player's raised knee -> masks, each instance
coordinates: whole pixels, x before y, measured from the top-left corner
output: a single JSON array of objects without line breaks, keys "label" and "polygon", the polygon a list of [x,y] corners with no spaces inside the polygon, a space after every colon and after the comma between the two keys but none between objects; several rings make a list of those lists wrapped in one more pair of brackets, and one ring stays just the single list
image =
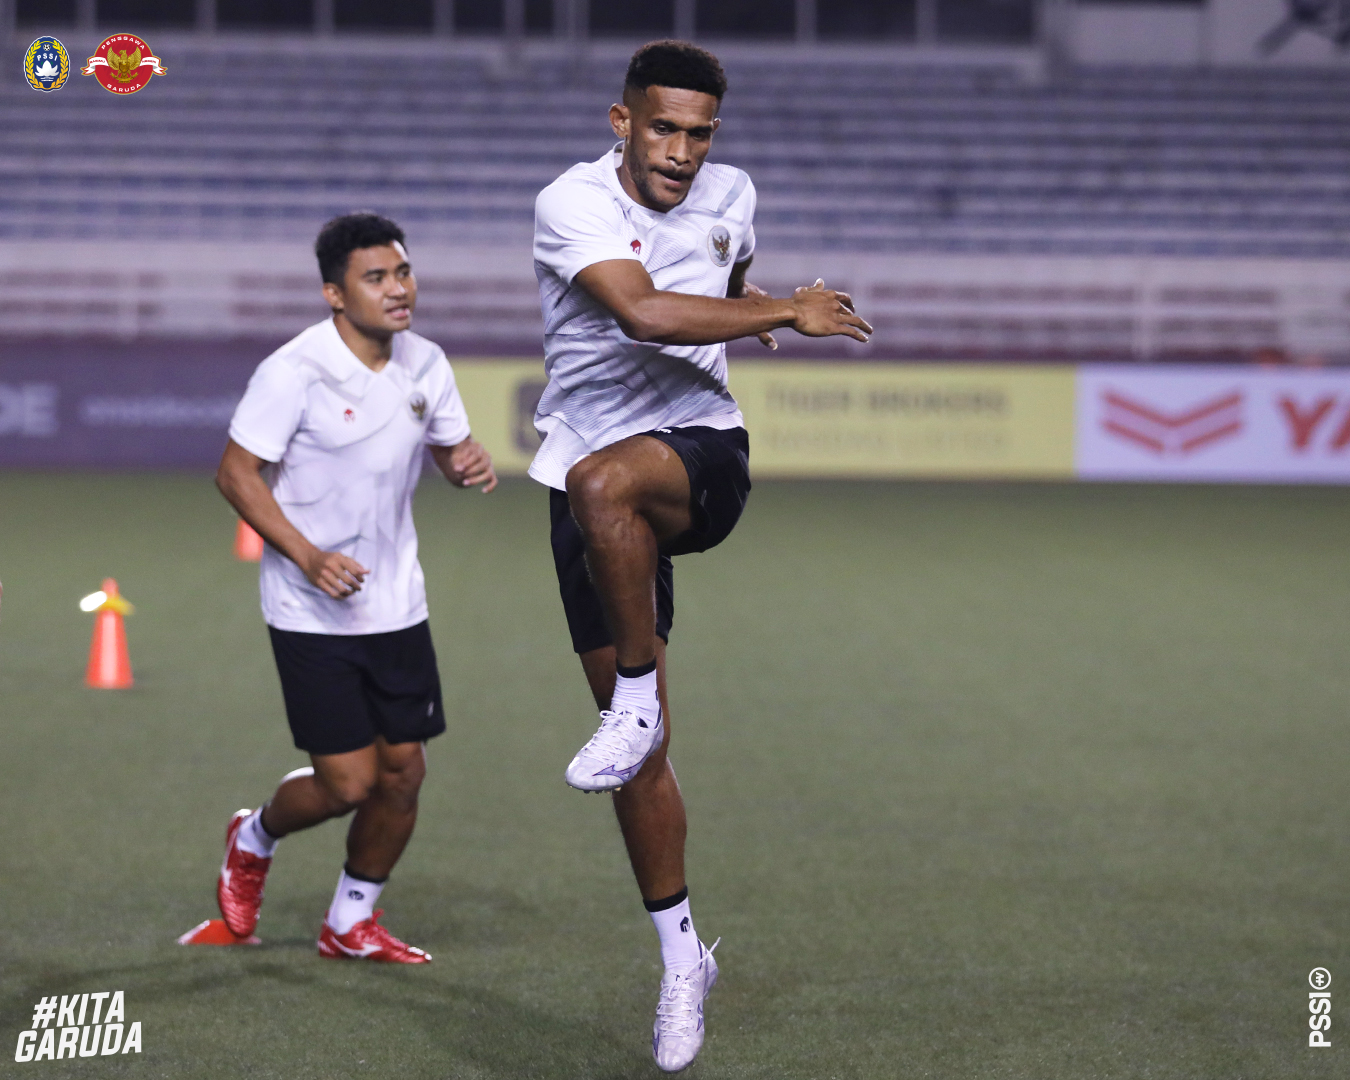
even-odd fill
[{"label": "player's raised knee", "polygon": [[629,470],[611,454],[592,454],[579,460],[569,471],[566,478],[567,490],[570,504],[579,517],[624,504],[630,492]]}]

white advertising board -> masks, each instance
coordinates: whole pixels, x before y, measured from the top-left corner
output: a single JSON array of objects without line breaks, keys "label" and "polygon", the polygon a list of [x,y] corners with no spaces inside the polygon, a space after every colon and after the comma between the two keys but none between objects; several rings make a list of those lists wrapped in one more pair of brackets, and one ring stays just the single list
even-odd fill
[{"label": "white advertising board", "polygon": [[1087,365],[1079,368],[1076,395],[1075,475],[1087,480],[1139,480],[1350,483],[1350,369],[1323,369],[1216,367],[1157,368],[1126,365]]}]

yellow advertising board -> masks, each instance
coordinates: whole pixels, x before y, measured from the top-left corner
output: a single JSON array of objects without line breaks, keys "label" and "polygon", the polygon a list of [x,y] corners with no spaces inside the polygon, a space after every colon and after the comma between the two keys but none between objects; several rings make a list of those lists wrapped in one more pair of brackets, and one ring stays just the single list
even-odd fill
[{"label": "yellow advertising board", "polygon": [[457,384],[466,408],[475,438],[483,443],[492,455],[499,476],[524,475],[540,442],[532,423],[535,408],[546,383],[542,357],[532,360],[451,358]]},{"label": "yellow advertising board", "polygon": [[730,384],[745,417],[750,436],[752,474],[761,477],[801,477],[824,476],[887,477],[917,476],[1071,478],[1074,465],[1074,368],[1067,366],[805,362],[751,362],[732,365]]},{"label": "yellow advertising board", "polygon": [[[742,408],[750,435],[752,473],[757,477],[903,477],[910,476],[1064,478],[1074,475],[1074,369],[1067,366],[748,361],[731,364],[731,388]],[[542,360],[453,360],[453,365],[476,435],[491,450],[501,475],[523,475],[539,442],[530,421],[544,384]]]}]

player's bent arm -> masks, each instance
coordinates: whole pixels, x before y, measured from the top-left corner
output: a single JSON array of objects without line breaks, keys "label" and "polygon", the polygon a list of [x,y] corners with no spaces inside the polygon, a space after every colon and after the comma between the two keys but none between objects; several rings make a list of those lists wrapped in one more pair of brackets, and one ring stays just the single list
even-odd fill
[{"label": "player's bent arm", "polygon": [[484,446],[470,436],[460,442],[450,446],[430,444],[429,449],[438,468],[455,487],[467,488],[482,485],[482,491],[486,494],[494,490],[498,483],[490,455]]},{"label": "player's bent arm", "polygon": [[613,314],[623,332],[633,340],[676,345],[700,345],[713,344],[789,327],[809,336],[846,335],[865,342],[872,327],[854,313],[852,299],[846,294],[824,289],[820,283],[809,289],[798,289],[791,299],[778,299],[761,295],[732,298],[709,297],[657,290],[645,268],[634,260],[620,259],[597,262],[578,272],[574,280]]},{"label": "player's bent arm", "polygon": [[338,552],[324,552],[305,538],[285,516],[261,473],[269,463],[230,439],[216,474],[217,487],[244,520],[272,546],[296,563],[314,585],[336,599],[344,599],[359,589],[367,571],[356,561]]}]

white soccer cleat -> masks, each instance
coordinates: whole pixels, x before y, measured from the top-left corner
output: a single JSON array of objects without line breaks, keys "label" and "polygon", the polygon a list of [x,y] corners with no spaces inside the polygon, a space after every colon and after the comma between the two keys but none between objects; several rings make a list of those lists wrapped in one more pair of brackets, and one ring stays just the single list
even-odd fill
[{"label": "white soccer cleat", "polygon": [[592,792],[611,790],[620,787],[634,777],[650,755],[661,745],[663,738],[663,719],[658,707],[658,716],[653,724],[628,709],[600,711],[601,726],[595,735],[575,756],[565,771],[566,782],[576,789]]},{"label": "white soccer cleat", "polygon": [[705,1036],[703,1002],[718,979],[718,967],[712,953],[720,942],[720,937],[709,949],[700,942],[701,960],[684,974],[666,970],[662,980],[653,1033],[653,1056],[659,1068],[666,1072],[677,1072],[691,1064],[701,1049]]}]

